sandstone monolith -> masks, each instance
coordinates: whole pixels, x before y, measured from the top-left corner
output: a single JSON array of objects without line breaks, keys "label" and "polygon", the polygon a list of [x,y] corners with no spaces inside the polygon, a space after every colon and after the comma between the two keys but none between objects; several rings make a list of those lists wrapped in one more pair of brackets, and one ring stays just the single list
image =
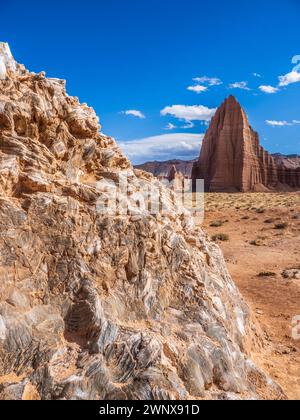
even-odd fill
[{"label": "sandstone monolith", "polygon": [[204,179],[206,192],[243,192],[294,189],[300,189],[300,167],[288,168],[283,164],[281,164],[260,145],[258,133],[253,130],[249,123],[248,117],[234,96],[230,96],[220,107],[213,118],[204,138],[199,160],[194,165],[192,175],[193,179]]}]

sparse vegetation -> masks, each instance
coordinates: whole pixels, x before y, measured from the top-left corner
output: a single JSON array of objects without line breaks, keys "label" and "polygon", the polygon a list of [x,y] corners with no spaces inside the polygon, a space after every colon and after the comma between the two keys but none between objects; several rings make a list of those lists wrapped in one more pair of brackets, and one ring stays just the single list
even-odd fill
[{"label": "sparse vegetation", "polygon": [[277,276],[276,273],[268,271],[264,271],[260,273],[259,272],[258,277],[275,277]]},{"label": "sparse vegetation", "polygon": [[213,221],[210,225],[210,227],[218,228],[223,226],[224,222],[220,220],[216,220],[218,221]]},{"label": "sparse vegetation", "polygon": [[263,223],[268,224],[273,224],[275,221],[275,219],[271,218],[264,221],[266,222]]},{"label": "sparse vegetation", "polygon": [[264,244],[263,239],[259,238],[256,239],[250,242],[250,245],[260,247],[258,246],[263,246]]},{"label": "sparse vegetation", "polygon": [[[299,313],[300,257],[299,253],[300,245],[300,192],[294,193],[213,194],[206,194],[206,214],[203,227],[211,236],[220,233],[227,233],[230,238],[229,242],[223,242],[214,237],[218,244],[222,248],[230,272],[241,291],[259,316],[263,316],[264,328],[268,327],[272,333],[272,341],[269,342],[266,363],[277,364],[277,353],[278,345],[289,348],[295,346],[295,342],[290,339],[290,333],[291,319]],[[291,382],[296,390],[299,379],[299,373],[294,367],[300,363],[300,358],[293,352],[291,356],[291,362],[286,364],[286,373],[282,371],[282,358],[278,357],[278,372],[282,372],[285,385],[287,376],[292,378]],[[218,229],[209,226],[215,221],[229,219],[229,223]],[[274,346],[275,362],[272,359],[269,345]],[[256,209],[265,209],[265,213],[260,214]],[[275,225],[281,228],[276,231]],[[199,217],[199,227],[202,222]],[[236,207],[242,208],[237,212]],[[292,394],[296,392],[292,388]]]},{"label": "sparse vegetation", "polygon": [[281,223],[275,224],[275,229],[278,230],[282,230],[287,229],[289,225],[288,224],[287,222],[285,222]]},{"label": "sparse vegetation", "polygon": [[300,279],[300,266],[297,268],[287,269],[282,273],[282,277],[285,279]]},{"label": "sparse vegetation", "polygon": [[229,241],[229,235],[225,234],[217,234],[212,237],[212,240],[215,242],[222,241],[220,242],[225,242]]},{"label": "sparse vegetation", "polygon": [[238,207],[242,210],[247,211],[251,210],[256,212],[259,208],[265,210],[266,213],[268,209],[285,209],[296,205],[300,205],[300,194],[273,193],[251,193],[241,194],[211,193],[205,195],[206,209],[209,210],[219,210],[230,209]]}]

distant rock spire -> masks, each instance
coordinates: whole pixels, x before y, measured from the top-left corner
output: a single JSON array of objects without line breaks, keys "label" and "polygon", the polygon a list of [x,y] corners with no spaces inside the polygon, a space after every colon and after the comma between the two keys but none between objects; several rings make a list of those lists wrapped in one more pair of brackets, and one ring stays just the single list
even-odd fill
[{"label": "distant rock spire", "polygon": [[175,181],[173,180],[177,177],[176,176],[178,173],[175,165],[172,165],[171,169],[170,170],[168,175],[168,179],[170,182]]},{"label": "distant rock spire", "polygon": [[194,164],[192,179],[204,179],[205,183],[205,189],[207,192],[262,191],[281,188],[283,184],[287,185],[292,188],[300,188],[300,177],[299,170],[290,171],[280,170],[274,158],[260,145],[258,135],[251,127],[247,115],[235,97],[230,95],[218,109],[206,133],[203,143],[199,161]]}]

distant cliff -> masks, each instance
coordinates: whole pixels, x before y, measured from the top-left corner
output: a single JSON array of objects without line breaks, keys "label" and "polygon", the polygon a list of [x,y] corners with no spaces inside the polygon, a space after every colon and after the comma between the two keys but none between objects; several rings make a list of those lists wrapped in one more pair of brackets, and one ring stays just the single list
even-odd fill
[{"label": "distant cliff", "polygon": [[136,170],[137,169],[143,170],[150,173],[159,178],[164,178],[168,177],[172,167],[175,167],[177,171],[181,173],[184,177],[191,178],[193,166],[197,159],[189,161],[178,160],[174,159],[176,160],[172,160],[161,162],[156,161],[152,162],[148,162],[144,164],[136,166]]},{"label": "distant cliff", "polygon": [[[178,173],[180,173],[187,178],[191,178],[192,171],[194,163],[199,161],[196,159],[194,160],[186,161],[178,160],[174,160],[158,162],[158,161],[149,162],[136,166],[136,170],[137,169],[143,170],[150,173],[159,178],[168,178],[171,170],[175,166]],[[277,153],[277,154],[270,155],[274,158],[277,165],[278,166],[283,168],[284,172],[289,169],[296,169],[300,167],[300,156],[295,154],[296,155],[284,155]]]}]

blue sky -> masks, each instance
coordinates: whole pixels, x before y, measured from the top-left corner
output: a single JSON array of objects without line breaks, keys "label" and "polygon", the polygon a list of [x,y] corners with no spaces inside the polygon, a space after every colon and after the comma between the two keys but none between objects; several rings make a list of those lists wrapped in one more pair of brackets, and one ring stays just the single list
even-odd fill
[{"label": "blue sky", "polygon": [[[262,144],[271,152],[300,153],[300,70],[292,72],[297,63],[292,64],[292,57],[300,54],[300,2],[296,0],[253,1],[249,2],[236,1],[166,0],[97,0],[74,1],[54,0],[42,3],[37,1],[0,0],[0,40],[8,42],[16,59],[33,71],[45,70],[47,75],[67,79],[68,93],[93,106],[100,117],[103,132],[115,137],[135,163],[154,159],[161,160],[175,157],[184,158],[196,157],[199,152],[200,142],[214,109],[230,94],[234,94],[248,113],[253,128],[259,132]],[[281,83],[278,77],[288,75]]]}]

